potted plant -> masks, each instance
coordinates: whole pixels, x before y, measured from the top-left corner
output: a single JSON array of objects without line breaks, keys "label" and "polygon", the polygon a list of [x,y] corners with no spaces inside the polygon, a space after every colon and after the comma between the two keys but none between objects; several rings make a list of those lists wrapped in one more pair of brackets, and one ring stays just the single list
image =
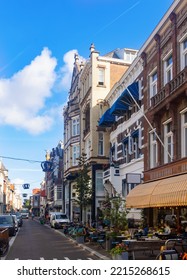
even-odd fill
[{"label": "potted plant", "polygon": [[124,243],[120,243],[118,244],[113,248],[110,250],[110,254],[111,254],[113,259],[118,260],[128,260],[128,254],[126,245]]}]

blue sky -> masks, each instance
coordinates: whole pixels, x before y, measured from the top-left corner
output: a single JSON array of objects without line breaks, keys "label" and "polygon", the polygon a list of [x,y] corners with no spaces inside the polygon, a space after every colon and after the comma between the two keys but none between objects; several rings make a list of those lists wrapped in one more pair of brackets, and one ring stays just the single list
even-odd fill
[{"label": "blue sky", "polygon": [[[67,100],[70,84],[75,51],[86,60],[89,56],[89,48],[92,42],[98,51],[103,55],[117,48],[128,48],[139,49],[149,36],[173,2],[172,0],[72,0],[65,1],[60,0],[8,0],[0,2],[0,102],[1,106],[0,115],[0,157],[6,157],[39,161],[44,161],[46,150],[50,150],[57,145],[59,141],[63,139],[63,128],[62,109]],[[30,193],[31,189],[39,186],[44,176],[39,163],[33,163],[25,161],[2,158],[4,164],[9,171],[9,178],[17,184],[17,190],[23,193],[22,184],[29,183],[31,188],[26,192]]]}]

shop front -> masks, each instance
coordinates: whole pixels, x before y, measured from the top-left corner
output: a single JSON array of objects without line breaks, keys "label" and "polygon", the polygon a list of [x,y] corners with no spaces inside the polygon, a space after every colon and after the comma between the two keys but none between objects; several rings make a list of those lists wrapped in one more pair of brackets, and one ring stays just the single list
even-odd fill
[{"label": "shop front", "polygon": [[159,226],[167,220],[170,222],[172,227],[176,227],[178,230],[182,226],[187,225],[187,174],[180,175],[163,179],[141,184],[137,186],[127,195],[126,200],[126,208],[133,208],[144,209],[144,215],[146,215],[147,221],[150,227],[154,227]]}]

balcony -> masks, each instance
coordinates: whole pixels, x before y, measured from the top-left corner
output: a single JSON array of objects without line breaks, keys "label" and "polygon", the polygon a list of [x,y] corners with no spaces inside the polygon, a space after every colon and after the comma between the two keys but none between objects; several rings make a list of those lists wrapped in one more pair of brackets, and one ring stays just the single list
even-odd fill
[{"label": "balcony", "polygon": [[184,158],[177,161],[172,162],[168,164],[165,164],[156,168],[145,171],[144,172],[144,182],[146,182],[169,177],[176,175],[183,174],[187,172],[187,158]]},{"label": "balcony", "polygon": [[164,88],[154,96],[151,99],[151,105],[150,110],[157,106],[166,99],[166,97],[172,96],[174,93],[175,92],[179,92],[183,90],[183,87],[187,80],[187,67],[179,73],[174,79],[167,84],[166,84]]}]

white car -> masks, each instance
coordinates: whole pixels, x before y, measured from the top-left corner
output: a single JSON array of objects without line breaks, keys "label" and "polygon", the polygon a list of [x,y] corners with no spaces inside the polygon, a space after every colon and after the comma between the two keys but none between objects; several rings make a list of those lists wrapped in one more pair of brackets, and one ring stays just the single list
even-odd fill
[{"label": "white car", "polygon": [[21,214],[22,218],[24,219],[28,219],[29,217],[29,211],[23,211],[22,209]]},{"label": "white car", "polygon": [[70,223],[70,221],[65,213],[57,212],[53,212],[55,213],[51,213],[50,218],[50,223],[51,227],[56,229],[63,228],[63,226],[69,223]]}]

